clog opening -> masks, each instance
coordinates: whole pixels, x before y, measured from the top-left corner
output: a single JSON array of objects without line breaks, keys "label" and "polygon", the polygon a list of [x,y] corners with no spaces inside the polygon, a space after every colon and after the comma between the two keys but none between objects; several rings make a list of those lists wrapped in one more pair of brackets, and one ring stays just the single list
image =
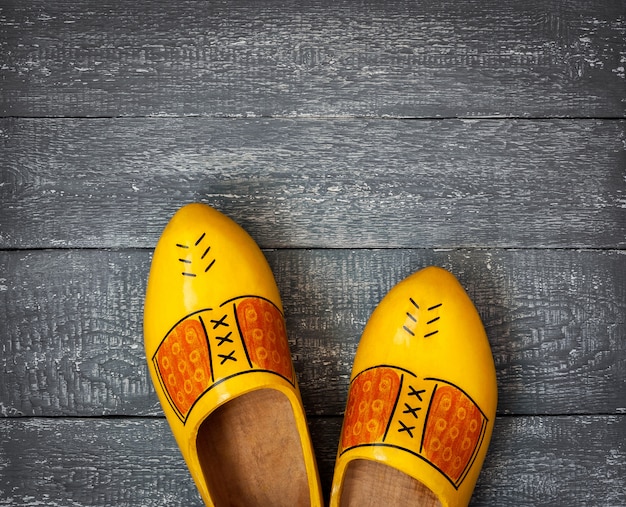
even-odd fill
[{"label": "clog opening", "polygon": [[377,507],[383,505],[392,505],[396,507],[413,507],[417,505],[424,507],[443,507],[435,494],[422,483],[399,470],[379,462],[361,459],[357,459],[350,462],[347,467],[344,478],[339,505],[343,507]]},{"label": "clog opening", "polygon": [[198,458],[213,502],[216,506],[229,505],[290,507],[310,504],[309,489],[301,442],[291,404],[285,394],[272,389],[261,389],[232,399],[214,411],[200,426],[197,439]]}]

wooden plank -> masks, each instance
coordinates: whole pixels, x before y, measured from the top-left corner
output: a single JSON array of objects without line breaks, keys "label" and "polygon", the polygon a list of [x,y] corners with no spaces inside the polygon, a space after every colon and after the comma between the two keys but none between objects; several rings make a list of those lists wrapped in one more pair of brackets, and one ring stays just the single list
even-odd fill
[{"label": "wooden plank", "polygon": [[[292,353],[307,411],[313,415],[338,415],[343,414],[352,362],[360,334],[372,310],[391,287],[412,272],[427,265],[441,265],[457,275],[478,307],[491,341],[499,383],[499,414],[530,414],[615,413],[625,410],[626,372],[626,256],[621,251],[516,250],[283,250],[266,252],[283,298]],[[151,255],[148,251],[53,250],[0,252],[0,339],[0,410],[4,416],[33,415],[161,415],[161,410],[147,375],[141,334],[144,290]]]},{"label": "wooden plank", "polygon": [[0,505],[46,505],[51,506],[84,505],[143,505],[147,506],[174,505],[201,505],[201,501],[174,440],[164,419],[28,419],[0,420]]},{"label": "wooden plank", "polygon": [[626,122],[595,120],[495,120],[473,121],[445,120],[419,121],[365,120],[220,120],[189,118],[185,119],[126,119],[0,120],[0,248],[96,247],[153,247],[164,225],[177,208],[195,199],[208,202],[242,224],[263,247],[396,248],[489,247],[626,248],[626,182],[623,171],[626,160]]},{"label": "wooden plank", "polygon": [[626,498],[623,479],[626,475],[626,417],[580,417],[516,417],[497,420],[489,452],[471,505],[550,506],[624,505]]},{"label": "wooden plank", "polygon": [[[0,505],[32,505],[38,502],[51,506],[70,505],[91,505],[200,506],[201,502],[164,419],[0,419]],[[626,499],[622,480],[626,473],[626,415],[616,416],[540,417],[508,417],[497,420],[489,452],[473,497],[473,506],[552,506],[623,505]],[[341,422],[341,418],[314,418],[309,421],[325,495],[328,499]]]},{"label": "wooden plank", "polygon": [[163,5],[145,0],[122,2],[111,0],[31,0],[2,6],[0,29],[0,114],[7,116],[140,116],[151,115],[266,116],[351,116],[454,117],[475,115],[625,117],[626,7],[624,0],[517,2],[513,0],[418,2],[407,0],[362,3],[356,9],[350,0],[320,0],[309,2],[206,2],[191,0],[177,2],[176,9],[163,9]]}]

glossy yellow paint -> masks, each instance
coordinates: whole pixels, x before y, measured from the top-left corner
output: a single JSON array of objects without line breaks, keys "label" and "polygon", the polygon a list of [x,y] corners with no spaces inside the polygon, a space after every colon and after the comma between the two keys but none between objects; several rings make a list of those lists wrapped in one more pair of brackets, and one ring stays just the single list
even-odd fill
[{"label": "glossy yellow paint", "polygon": [[[163,409],[178,445],[203,499],[207,505],[214,505],[198,456],[197,438],[200,426],[214,410],[233,399],[255,390],[266,389],[282,392],[290,402],[300,439],[310,494],[310,505],[322,505],[318,474],[303,407],[286,341],[280,296],[271,270],[263,254],[252,238],[234,221],[209,206],[195,203],[181,208],[173,217],[164,230],[154,252],[146,293],[144,313],[144,338],[148,367]],[[254,342],[243,321],[248,317],[256,319],[255,309],[264,312],[272,327],[266,327],[273,343],[282,340],[282,348],[250,350]],[[264,344],[271,345],[270,340],[266,338]]]},{"label": "glossy yellow paint", "polygon": [[390,465],[422,483],[436,495],[443,506],[464,506],[468,505],[487,451],[495,420],[497,397],[495,368],[488,340],[480,318],[468,295],[453,275],[441,268],[429,267],[415,273],[399,283],[383,298],[367,323],[357,350],[352,372],[350,389],[332,488],[331,506],[341,505],[342,495],[350,495],[343,489],[348,466],[356,460],[369,460]]}]

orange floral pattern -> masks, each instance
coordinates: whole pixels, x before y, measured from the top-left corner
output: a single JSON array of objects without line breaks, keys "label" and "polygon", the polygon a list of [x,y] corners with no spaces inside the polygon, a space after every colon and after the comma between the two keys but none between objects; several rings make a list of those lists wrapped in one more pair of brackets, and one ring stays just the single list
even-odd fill
[{"label": "orange floral pattern", "polygon": [[208,347],[205,333],[201,324],[196,318],[192,317],[177,324],[165,338],[158,350],[155,359],[160,376],[165,388],[178,412],[185,418],[194,403],[212,382]]},{"label": "orange floral pattern", "polygon": [[456,484],[460,482],[480,441],[484,417],[473,401],[460,390],[450,385],[439,385],[434,394],[424,436],[422,453],[427,459],[447,476]]},{"label": "orange floral pattern", "polygon": [[351,384],[342,433],[342,445],[343,449],[365,444],[382,441],[388,421],[392,415],[394,404],[400,388],[400,376],[393,368],[379,367],[365,371],[357,376]]},{"label": "orange floral pattern", "polygon": [[252,364],[256,367],[275,372],[293,382],[293,370],[284,320],[280,311],[270,302],[261,298],[254,298],[250,297],[241,299],[236,305],[236,314],[242,336]]},{"label": "orange floral pattern", "polygon": [[487,421],[483,413],[470,397],[460,388],[441,379],[429,378],[420,379],[411,372],[386,365],[369,368],[357,375],[351,382],[341,439],[342,452],[354,447],[366,445],[381,445],[402,449],[427,461],[443,474],[456,488],[461,484],[481,443]]}]

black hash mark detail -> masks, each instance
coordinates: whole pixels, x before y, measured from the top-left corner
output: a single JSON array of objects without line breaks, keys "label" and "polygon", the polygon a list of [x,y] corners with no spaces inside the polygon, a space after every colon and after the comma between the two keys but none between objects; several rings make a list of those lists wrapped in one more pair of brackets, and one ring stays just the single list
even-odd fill
[{"label": "black hash mark detail", "polygon": [[399,434],[401,432],[407,432],[411,438],[415,437],[414,436],[412,432],[415,428],[415,426],[408,426],[405,424],[400,420],[398,421],[401,426],[402,427],[398,429]]},{"label": "black hash mark detail", "polygon": [[208,246],[204,252],[201,257],[201,259],[204,259],[206,255],[207,255],[210,250],[211,246]]},{"label": "black hash mark detail", "polygon": [[190,247],[187,245],[185,245],[177,243],[176,246],[180,248],[187,249]]},{"label": "black hash mark detail", "polygon": [[209,265],[208,265],[204,271],[206,272],[212,267],[215,262],[215,258],[214,261],[213,259]]},{"label": "black hash mark detail", "polygon": [[221,337],[216,337],[217,340],[219,340],[219,342],[217,345],[218,347],[222,345],[224,342],[233,343],[233,340],[229,338],[232,333],[232,331],[225,336]]},{"label": "black hash mark detail", "polygon": [[195,243],[195,246],[198,246],[201,241],[202,241],[206,234],[207,233],[202,233],[202,234],[199,238]]},{"label": "black hash mark detail", "polygon": [[431,311],[442,306],[442,303],[438,303],[440,304],[437,304],[433,306],[428,308],[428,311]]},{"label": "black hash mark detail", "polygon": [[417,390],[414,389],[413,386],[409,386],[410,391],[408,394],[408,396],[415,396],[420,400],[418,401],[423,401],[421,395],[421,394],[426,392],[426,390],[425,389]]},{"label": "black hash mark detail", "polygon": [[427,322],[427,324],[431,324],[439,320],[440,318],[439,316]]},{"label": "black hash mark detail", "polygon": [[182,272],[182,275],[185,276],[192,277],[196,277],[196,274],[192,273],[184,272]]},{"label": "black hash mark detail", "polygon": [[419,305],[412,299],[414,298],[409,298],[409,300],[413,305],[415,308],[419,310]]},{"label": "black hash mark detail", "polygon": [[213,329],[215,329],[219,327],[220,326],[229,327],[229,324],[223,321],[227,318],[227,314],[225,314],[218,320],[211,319],[210,321],[213,325]]},{"label": "black hash mark detail", "polygon": [[226,361],[231,360],[237,363],[237,359],[238,358],[234,357],[235,349],[228,354],[218,354],[218,357],[222,358],[222,359],[220,363],[222,366]]},{"label": "black hash mark detail", "polygon": [[406,312],[406,314],[413,322],[417,322],[417,321],[416,317],[411,314],[412,313]]},{"label": "black hash mark detail", "polygon": [[412,336],[415,336],[414,332],[410,330],[407,326],[403,326],[403,329],[407,332]]},{"label": "black hash mark detail", "polygon": [[403,413],[407,414],[409,413],[413,415],[416,419],[418,418],[417,411],[421,410],[421,407],[411,407],[409,404],[405,403],[406,410],[403,411]]},{"label": "black hash mark detail", "polygon": [[187,264],[191,264],[193,262],[190,260],[179,258],[178,260],[183,263]]},{"label": "black hash mark detail", "polygon": [[424,335],[424,338],[427,338],[434,335],[438,333],[438,330],[436,330],[432,332]]}]

